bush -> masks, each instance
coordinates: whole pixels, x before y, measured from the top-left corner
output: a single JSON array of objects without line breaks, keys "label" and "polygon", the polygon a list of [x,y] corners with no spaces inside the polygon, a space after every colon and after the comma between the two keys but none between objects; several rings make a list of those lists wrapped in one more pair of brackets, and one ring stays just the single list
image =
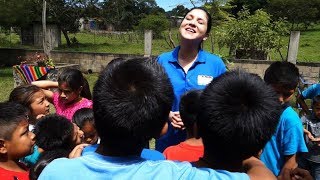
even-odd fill
[{"label": "bush", "polygon": [[152,30],[153,32],[153,36],[156,38],[161,38],[162,36],[162,32],[169,28],[170,23],[166,17],[167,16],[160,14],[162,15],[149,15],[144,18],[141,19],[139,23],[135,28],[137,30],[144,32],[144,30]]},{"label": "bush", "polygon": [[282,45],[281,40],[281,35],[288,33],[284,20],[276,21],[272,22],[270,15],[265,12],[261,10],[258,10],[251,16],[248,10],[246,10],[239,12],[239,18],[231,20],[218,29],[217,30],[217,36],[219,40],[218,44],[219,48],[226,45],[230,47],[232,51],[233,50],[241,50],[243,54],[242,58],[256,58],[255,53],[260,52],[263,54],[267,54],[270,50],[275,49],[280,49]]}]

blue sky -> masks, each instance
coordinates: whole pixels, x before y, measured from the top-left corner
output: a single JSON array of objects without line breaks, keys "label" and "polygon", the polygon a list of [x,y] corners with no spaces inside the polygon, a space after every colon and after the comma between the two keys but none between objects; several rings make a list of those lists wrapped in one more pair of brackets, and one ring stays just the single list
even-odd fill
[{"label": "blue sky", "polygon": [[[166,11],[169,11],[176,7],[178,5],[182,5],[188,8],[194,7],[193,6],[190,2],[190,0],[156,0],[157,5],[162,8]],[[202,4],[196,4],[196,6],[200,6]]]}]

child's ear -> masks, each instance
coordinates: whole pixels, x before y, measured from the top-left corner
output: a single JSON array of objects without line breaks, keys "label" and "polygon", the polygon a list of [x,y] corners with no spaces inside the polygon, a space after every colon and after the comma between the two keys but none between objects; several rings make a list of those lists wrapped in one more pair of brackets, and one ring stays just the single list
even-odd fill
[{"label": "child's ear", "polygon": [[0,140],[0,154],[6,154],[7,153],[7,149],[5,144],[5,140],[1,139]]}]

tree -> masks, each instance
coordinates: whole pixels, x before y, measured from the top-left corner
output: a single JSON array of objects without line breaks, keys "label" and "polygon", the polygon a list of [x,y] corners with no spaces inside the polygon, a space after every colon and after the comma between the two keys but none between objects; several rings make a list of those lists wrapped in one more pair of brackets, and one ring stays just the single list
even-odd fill
[{"label": "tree", "polygon": [[139,20],[147,15],[152,14],[160,14],[165,13],[163,9],[158,7],[155,1],[156,0],[116,0],[118,1],[112,0],[105,0],[103,4],[103,15],[105,18],[107,23],[109,23],[115,26],[115,29],[120,30],[128,30],[133,29],[133,27],[139,23]]},{"label": "tree", "polygon": [[169,28],[170,23],[164,14],[160,15],[147,15],[145,18],[141,19],[138,25],[137,27],[136,25],[136,29],[143,32],[145,30],[152,30],[155,38],[159,38],[163,36],[162,35],[161,33],[165,30]]},{"label": "tree", "polygon": [[319,19],[320,11],[320,0],[307,0],[309,1],[301,0],[270,0],[270,3],[267,8],[268,12],[276,19],[280,18],[284,18],[285,19],[291,23],[291,29],[294,29],[296,25],[303,24],[305,28],[306,28],[312,24],[312,23],[316,23]]},{"label": "tree", "polygon": [[174,8],[170,11],[167,12],[168,16],[184,16],[189,10],[190,9],[186,8],[182,5],[178,5],[178,6]]},{"label": "tree", "polygon": [[282,45],[280,36],[287,33],[287,30],[284,21],[271,21],[271,18],[269,14],[261,10],[257,10],[252,16],[249,11],[250,10],[245,10],[238,13],[239,18],[230,21],[218,29],[216,34],[218,37],[219,41],[218,41],[220,48],[226,45],[230,47],[232,52],[232,48],[238,49],[238,53],[242,52],[242,58],[251,58],[256,59],[259,52],[263,57],[272,49],[278,50]]},{"label": "tree", "polygon": [[0,3],[0,26],[7,28],[9,28],[15,26],[19,26],[19,27],[28,25],[30,22],[34,21],[39,14],[37,13],[40,13],[40,19],[41,17],[41,4],[39,5],[36,0],[26,0],[22,1],[18,0],[1,0]]},{"label": "tree", "polygon": [[255,12],[256,10],[265,8],[266,6],[267,8],[268,2],[270,0],[231,0],[227,3],[232,7],[230,13],[237,17],[238,13],[246,8],[251,14]]}]

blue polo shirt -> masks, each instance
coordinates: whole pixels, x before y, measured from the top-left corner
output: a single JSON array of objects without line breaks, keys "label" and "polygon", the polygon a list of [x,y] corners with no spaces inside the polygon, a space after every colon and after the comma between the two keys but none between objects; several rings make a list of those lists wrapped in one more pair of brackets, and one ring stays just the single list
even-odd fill
[{"label": "blue polo shirt", "polygon": [[[174,91],[175,98],[172,107],[172,111],[179,111],[179,105],[181,96],[188,91],[194,89],[205,89],[206,85],[210,83],[212,79],[218,77],[226,71],[226,67],[221,58],[217,56],[205,51],[201,49],[199,50],[197,58],[194,63],[190,68],[186,74],[183,69],[178,62],[178,53],[181,46],[177,46],[173,51],[161,54],[158,58],[158,62],[163,66],[167,73],[172,84]],[[174,129],[169,122],[168,133],[156,141],[156,149],[161,152],[168,146],[179,144],[178,143],[185,140],[186,136],[185,132],[179,131]]]}]

